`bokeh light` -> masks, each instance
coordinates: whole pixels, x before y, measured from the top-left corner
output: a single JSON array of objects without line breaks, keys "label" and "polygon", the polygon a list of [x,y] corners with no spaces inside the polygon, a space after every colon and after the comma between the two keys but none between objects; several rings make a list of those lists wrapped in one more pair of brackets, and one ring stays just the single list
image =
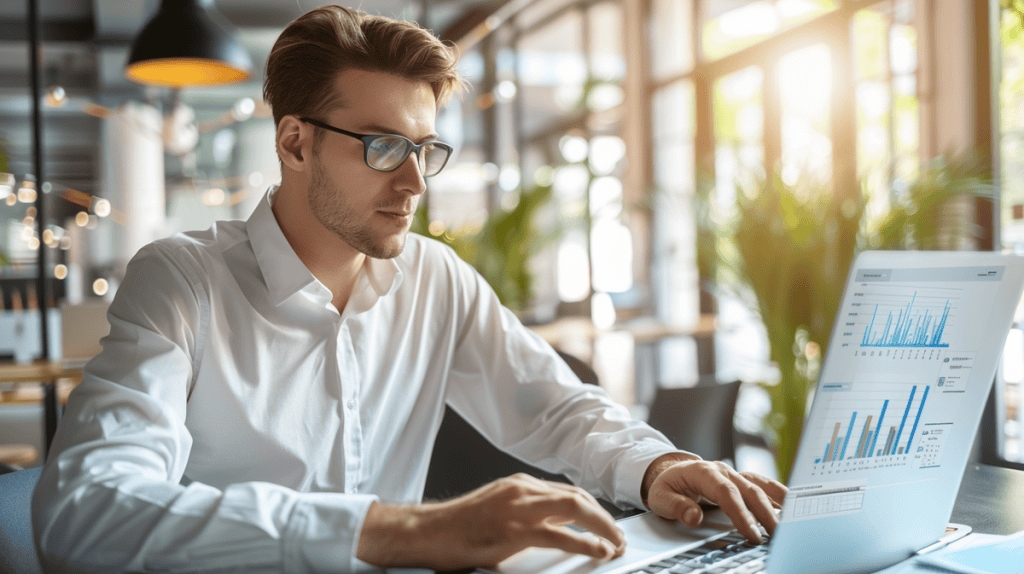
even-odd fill
[{"label": "bokeh light", "polygon": [[93,206],[93,210],[96,215],[100,217],[107,217],[111,212],[111,204],[107,199],[99,198],[94,201]]}]

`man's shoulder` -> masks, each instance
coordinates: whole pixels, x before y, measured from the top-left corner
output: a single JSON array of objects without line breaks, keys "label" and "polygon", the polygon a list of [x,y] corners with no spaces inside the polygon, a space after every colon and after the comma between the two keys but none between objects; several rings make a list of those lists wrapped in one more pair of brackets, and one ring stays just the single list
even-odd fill
[{"label": "man's shoulder", "polygon": [[133,258],[133,262],[140,263],[144,261],[151,265],[170,266],[178,269],[193,280],[197,280],[207,274],[211,265],[216,266],[223,260],[223,252],[237,244],[248,239],[244,221],[219,221],[206,230],[182,232],[155,240],[142,248]]},{"label": "man's shoulder", "polygon": [[245,222],[240,220],[230,220],[226,221],[218,221],[208,229],[192,231],[180,232],[154,241],[146,247],[171,255],[188,253],[194,256],[200,256],[205,253],[211,254],[221,252],[237,243],[248,239]]}]

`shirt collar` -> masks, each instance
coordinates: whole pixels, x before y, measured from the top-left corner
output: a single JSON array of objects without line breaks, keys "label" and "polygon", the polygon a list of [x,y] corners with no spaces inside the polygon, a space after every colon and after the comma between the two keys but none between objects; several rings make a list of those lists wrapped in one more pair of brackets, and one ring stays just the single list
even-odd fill
[{"label": "shirt collar", "polygon": [[246,223],[246,229],[254,253],[272,301],[274,305],[279,305],[293,295],[317,280],[295,253],[285,237],[271,209],[273,195],[277,190],[277,186],[271,186],[258,204]]},{"label": "shirt collar", "polygon": [[[326,292],[328,304],[330,300],[329,291],[316,279],[297,255],[285,237],[272,211],[272,200],[278,186],[271,186],[258,204],[246,223],[247,233],[273,304],[279,305],[296,293],[309,287],[316,286]],[[352,299],[358,299],[360,311],[371,307],[378,299],[395,291],[402,282],[402,275],[395,259],[383,260],[367,257],[356,283]],[[371,292],[362,293],[367,285]]]}]

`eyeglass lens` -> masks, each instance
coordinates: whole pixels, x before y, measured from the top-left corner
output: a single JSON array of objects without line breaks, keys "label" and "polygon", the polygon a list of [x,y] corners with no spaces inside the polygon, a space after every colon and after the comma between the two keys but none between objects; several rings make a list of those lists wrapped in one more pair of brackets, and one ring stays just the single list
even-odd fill
[{"label": "eyeglass lens", "polygon": [[[413,146],[408,140],[396,137],[377,137],[369,146],[367,150],[367,162],[375,169],[386,171],[394,169],[407,158]],[[425,176],[432,176],[439,172],[447,162],[448,150],[440,146],[434,145],[427,145],[420,149],[417,155],[417,159],[421,172]]]}]

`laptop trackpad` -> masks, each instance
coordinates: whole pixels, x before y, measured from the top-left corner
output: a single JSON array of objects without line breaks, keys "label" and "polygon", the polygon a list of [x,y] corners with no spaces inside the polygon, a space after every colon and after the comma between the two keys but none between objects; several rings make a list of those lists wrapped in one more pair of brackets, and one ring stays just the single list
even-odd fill
[{"label": "laptop trackpad", "polygon": [[664,520],[651,512],[619,521],[617,525],[626,532],[627,547],[623,556],[609,561],[603,561],[585,556],[547,548],[530,548],[514,555],[497,565],[500,574],[536,574],[540,572],[547,574],[615,574],[619,571],[627,571],[637,562],[650,561],[663,556],[669,556],[684,551],[689,546],[697,546],[707,537],[723,532],[719,529],[706,528],[690,529],[677,522]]}]

